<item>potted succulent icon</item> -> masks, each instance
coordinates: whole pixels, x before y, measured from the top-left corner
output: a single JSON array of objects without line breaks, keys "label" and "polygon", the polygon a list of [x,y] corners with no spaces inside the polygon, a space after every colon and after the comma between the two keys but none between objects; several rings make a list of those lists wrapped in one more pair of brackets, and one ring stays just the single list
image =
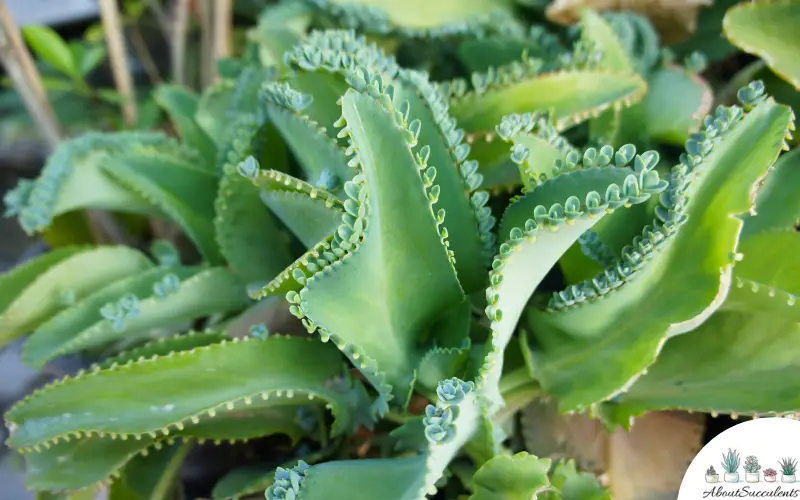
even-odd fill
[{"label": "potted succulent icon", "polygon": [[711,466],[707,469],[705,477],[707,483],[715,483],[719,482],[719,476],[714,467],[712,466]]},{"label": "potted succulent icon", "polygon": [[761,467],[756,456],[752,455],[746,458],[744,466],[745,474],[745,478],[746,482],[753,483],[759,482],[759,472]]},{"label": "potted succulent icon", "polygon": [[725,472],[724,477],[724,481],[730,483],[735,483],[739,481],[739,475],[738,471],[740,464],[740,454],[734,450],[729,449],[729,452],[723,454],[723,460],[721,463],[722,467]]},{"label": "potted succulent icon", "polygon": [[764,478],[766,482],[776,482],[777,472],[775,469],[769,468],[764,470],[763,475],[764,473]]},{"label": "potted succulent icon", "polygon": [[795,472],[796,472],[798,463],[795,458],[784,458],[778,462],[782,470],[782,477],[781,481],[785,483],[794,483],[796,480]]}]

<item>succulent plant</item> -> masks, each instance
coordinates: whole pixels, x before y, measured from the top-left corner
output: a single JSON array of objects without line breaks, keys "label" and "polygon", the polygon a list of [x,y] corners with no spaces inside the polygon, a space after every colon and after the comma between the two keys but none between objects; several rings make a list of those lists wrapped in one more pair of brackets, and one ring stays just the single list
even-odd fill
[{"label": "succulent plant", "polygon": [[794,458],[784,458],[779,461],[779,465],[781,468],[783,474],[789,476],[794,475],[797,469],[798,461]]},{"label": "succulent plant", "polygon": [[763,473],[765,477],[776,477],[778,472],[774,469],[770,468],[768,468],[764,470]]},{"label": "succulent plant", "polygon": [[718,474],[717,473],[714,467],[715,466],[709,466],[709,467],[706,472],[706,475],[710,476],[714,476]]},{"label": "succulent plant", "polygon": [[741,461],[740,455],[734,450],[729,449],[728,452],[723,454],[723,459],[721,463],[723,469],[727,473],[731,474],[736,473],[739,468]]},{"label": "succulent plant", "polygon": [[761,467],[756,456],[751,455],[745,458],[744,468],[745,472],[750,473],[757,473],[760,471]]},{"label": "succulent plant", "polygon": [[[23,359],[37,368],[61,356],[83,354],[92,365],[34,392],[6,412],[10,446],[25,455],[30,488],[56,491],[135,483],[144,461],[156,483],[169,484],[194,442],[241,442],[281,433],[302,444],[268,465],[248,487],[232,488],[223,480],[219,496],[237,497],[265,490],[268,499],[353,499],[352,484],[363,498],[416,499],[441,491],[526,498],[574,492],[572,499],[609,498],[609,493],[573,462],[505,452],[505,432],[516,409],[544,393],[558,401],[561,412],[590,412],[613,429],[648,411],[675,408],[752,414],[791,411],[800,406],[792,379],[763,383],[774,349],[759,351],[750,340],[751,327],[791,342],[798,333],[793,302],[800,280],[788,270],[797,244],[796,152],[780,155],[794,126],[793,111],[770,98],[758,81],[741,89],[739,105],[718,107],[701,119],[687,120],[708,107],[688,93],[673,122],[640,105],[661,68],[653,42],[641,46],[625,35],[650,36],[640,21],[586,13],[579,38],[569,52],[544,35],[520,30],[515,19],[483,2],[462,2],[413,24],[395,2],[373,2],[380,7],[317,0],[270,7],[250,34],[259,61],[241,61],[240,69],[199,95],[172,85],[159,89],[159,99],[181,136],[179,141],[159,132],[93,133],[62,143],[37,179],[23,181],[5,196],[6,210],[31,234],[52,230],[77,209],[103,210],[168,221],[181,235],[149,246],[105,245],[60,247],[0,277],[0,346],[25,336]],[[493,43],[514,48],[523,42],[551,40],[538,58],[526,53],[460,78],[439,78],[399,60],[359,32],[402,43]],[[710,364],[717,373],[771,389],[757,400],[740,391],[709,391]],[[640,124],[641,112],[649,126],[638,144],[622,140],[624,128]],[[740,457],[730,449],[722,464],[727,472],[738,470]],[[577,144],[574,125],[588,122],[591,137]],[[680,155],[659,146],[677,142],[686,146]],[[636,35],[617,27],[626,22],[640,27]],[[557,266],[565,282],[549,283]],[[349,29],[309,30],[318,24]],[[754,359],[742,367],[742,350]],[[63,460],[76,464],[66,475]]]}]

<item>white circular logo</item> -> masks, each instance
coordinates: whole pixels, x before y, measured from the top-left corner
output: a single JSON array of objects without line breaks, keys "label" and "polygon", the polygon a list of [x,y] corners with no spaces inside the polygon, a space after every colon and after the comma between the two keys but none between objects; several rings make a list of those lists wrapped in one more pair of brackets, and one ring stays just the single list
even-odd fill
[{"label": "white circular logo", "polygon": [[800,421],[787,418],[758,418],[744,422],[726,430],[711,440],[698,454],[688,468],[679,491],[678,500],[691,500],[725,498],[800,498]]}]

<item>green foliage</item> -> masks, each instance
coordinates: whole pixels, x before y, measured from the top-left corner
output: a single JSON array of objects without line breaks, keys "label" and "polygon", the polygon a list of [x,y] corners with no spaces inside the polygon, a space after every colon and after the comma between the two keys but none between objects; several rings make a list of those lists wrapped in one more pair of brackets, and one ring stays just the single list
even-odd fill
[{"label": "green foliage", "polygon": [[740,455],[734,450],[729,449],[727,453],[723,454],[721,464],[723,468],[726,472],[731,474],[736,473],[740,465]]},{"label": "green foliage", "polygon": [[[249,32],[247,55],[226,61],[222,80],[199,93],[169,83],[153,92],[180,138],[160,132],[94,132],[63,142],[36,179],[24,180],[5,195],[6,212],[29,234],[46,232],[60,216],[92,208],[125,214],[136,221],[165,222],[180,235],[149,245],[68,247],[55,250],[0,276],[0,346],[24,336],[23,359],[37,368],[66,355],[82,355],[89,367],[35,391],[7,411],[8,445],[25,456],[28,486],[39,491],[86,491],[110,481],[115,498],[177,498],[180,466],[195,443],[290,440],[258,462],[226,474],[213,490],[216,499],[265,492],[267,500],[421,499],[426,498],[607,500],[613,494],[572,461],[530,455],[511,439],[520,432],[515,413],[537,398],[553,398],[562,412],[588,413],[612,429],[650,411],[677,409],[746,414],[793,412],[800,408],[798,381],[784,374],[797,370],[798,231],[798,154],[788,151],[795,113],[769,96],[759,80],[738,90],[739,104],[712,108],[710,86],[700,77],[704,56],[692,55],[682,67],[667,58],[649,21],[636,14],[583,12],[574,40],[522,22],[506,2],[414,2],[310,0],[269,5]],[[739,469],[739,455],[731,451],[722,460],[726,471]],[[445,64],[443,54],[457,54],[464,66]]]}]

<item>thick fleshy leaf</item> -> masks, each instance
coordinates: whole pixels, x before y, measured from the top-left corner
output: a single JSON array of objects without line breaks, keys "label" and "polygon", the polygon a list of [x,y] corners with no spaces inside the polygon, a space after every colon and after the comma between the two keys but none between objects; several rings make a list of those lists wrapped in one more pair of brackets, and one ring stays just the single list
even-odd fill
[{"label": "thick fleshy leaf", "polygon": [[88,133],[80,137],[62,142],[50,157],[36,180],[23,180],[4,196],[7,216],[18,216],[21,227],[28,233],[40,232],[49,227],[54,217],[78,209],[101,209],[148,215],[162,215],[160,207],[154,205],[140,195],[122,186],[106,174],[103,168],[112,158],[118,162],[127,160],[127,154],[151,158],[151,155],[161,154],[191,162],[199,161],[196,152],[178,146],[175,141],[160,133],[118,132],[114,133]]},{"label": "thick fleshy leaf", "polygon": [[222,264],[223,258],[216,240],[213,222],[214,218],[214,202],[216,198],[218,181],[214,174],[196,167],[187,161],[178,157],[164,154],[124,154],[107,159],[101,167],[108,175],[133,192],[146,199],[181,227],[195,244],[204,258],[212,264]]},{"label": "thick fleshy leaf", "polygon": [[[310,401],[318,397],[331,404],[337,420],[333,428],[334,433],[342,432],[360,423],[356,412],[361,401],[359,386],[342,377],[342,362],[340,354],[330,346],[304,338],[271,336],[267,341],[248,337],[241,341],[225,342],[80,375],[49,386],[15,405],[5,416],[12,430],[9,445],[20,448],[28,448],[50,443],[69,435],[85,438],[108,436],[180,435],[184,427],[204,425],[204,420],[236,410],[292,404],[295,396]],[[295,359],[313,359],[315,363],[299,365]],[[207,426],[213,431],[214,419]]]},{"label": "thick fleshy leaf", "polygon": [[346,184],[345,190],[350,198],[345,205],[352,222],[341,225],[339,232],[353,251],[339,263],[324,268],[309,278],[297,301],[308,318],[325,329],[324,335],[334,335],[341,344],[374,362],[398,395],[402,406],[406,403],[414,371],[423,355],[419,347],[420,335],[440,316],[464,299],[446,244],[446,235],[439,227],[435,205],[437,186],[423,184],[424,160],[415,158],[413,146],[419,146],[407,122],[398,127],[398,115],[386,96],[379,101],[351,89],[343,98],[342,105],[346,131],[353,142],[353,153],[361,172],[360,181]]},{"label": "thick fleshy leaf", "polygon": [[675,66],[665,66],[653,72],[648,81],[649,89],[642,103],[648,136],[657,141],[670,144],[681,145],[688,139],[691,132],[695,132],[699,128],[703,116],[710,112],[714,101],[712,89],[703,79],[696,75],[688,74],[685,69]]},{"label": "thick fleshy leaf", "polygon": [[161,337],[137,347],[120,353],[94,365],[102,369],[108,368],[115,364],[121,365],[144,358],[151,358],[155,356],[166,356],[173,352],[188,351],[192,349],[222,342],[224,340],[230,340],[227,335],[214,331],[197,332],[193,330],[188,332],[169,337]]},{"label": "thick fleshy leaf", "polygon": [[259,59],[264,66],[277,65],[283,64],[283,55],[299,42],[301,41],[311,21],[311,10],[309,5],[301,2],[286,2],[266,6],[258,19],[257,25],[248,32],[248,38],[258,45]]},{"label": "thick fleshy leaf", "polygon": [[744,215],[745,224],[742,233],[742,239],[758,233],[776,231],[795,231],[800,225],[800,197],[796,196],[796,188],[800,183],[800,150],[795,149],[780,156],[762,189],[758,192],[756,203],[756,215],[748,214]]},{"label": "thick fleshy leaf", "polygon": [[631,415],[638,415],[651,410],[674,408],[733,414],[771,414],[775,412],[796,412],[800,406],[800,387],[796,378],[785,376],[797,369],[798,355],[796,351],[800,341],[800,327],[796,321],[772,314],[754,314],[734,312],[718,312],[696,330],[669,340],[653,365],[619,400],[619,404],[609,403],[608,408],[614,422],[622,423]]},{"label": "thick fleshy leaf", "polygon": [[726,37],[735,45],[747,52],[759,56],[777,73],[800,90],[800,64],[797,60],[797,54],[800,49],[800,36],[793,21],[800,13],[800,2],[789,0],[776,2],[742,3],[728,10],[723,21],[723,29]]},{"label": "thick fleshy leaf", "polygon": [[[67,310],[40,327],[25,347],[24,357],[34,365],[40,365],[56,356],[69,354],[119,341],[129,343],[144,339],[152,331],[157,330],[169,332],[182,328],[187,322],[219,313],[228,313],[244,307],[248,301],[245,288],[239,278],[224,268],[219,267],[202,270],[182,268],[147,273],[115,283],[97,292],[72,308]],[[118,309],[111,314],[100,312],[107,304],[119,305]],[[135,297],[129,309],[125,304],[131,294]]]},{"label": "thick fleshy leaf", "polygon": [[261,190],[260,199],[290,231],[301,241],[306,248],[312,248],[334,233],[340,224],[344,211],[342,202],[326,189],[316,187],[306,182],[283,173],[272,170],[264,170],[255,178],[254,183]]},{"label": "thick fleshy leaf", "polygon": [[483,93],[470,93],[453,101],[451,109],[459,124],[469,133],[488,132],[507,114],[535,111],[550,112],[553,119],[559,129],[564,129],[610,107],[619,107],[639,100],[644,94],[647,85],[639,75],[618,73],[602,70],[574,70],[538,75],[512,83],[489,88]]},{"label": "thick fleshy leaf", "polygon": [[470,500],[528,500],[532,498],[537,498],[537,493],[549,486],[548,472],[552,461],[546,458],[541,459],[522,451],[512,456],[500,455],[494,458],[482,466],[474,475],[472,488],[474,493],[470,496]]},{"label": "thick fleshy leaf", "polygon": [[[491,323],[491,341],[487,346],[487,355],[480,375],[479,388],[495,407],[502,406],[499,382],[503,367],[503,354],[529,299],[546,275],[568,248],[583,234],[614,209],[608,204],[613,202],[614,185],[619,190],[619,185],[629,185],[633,173],[630,168],[605,166],[564,173],[535,187],[507,208],[501,224],[500,235],[505,241],[492,266],[491,284],[486,293],[487,303],[486,314]],[[625,194],[625,203],[615,202],[617,207],[645,201],[649,194],[635,201]],[[601,198],[600,191],[609,199]],[[637,188],[636,192],[648,191]]]},{"label": "thick fleshy leaf", "polygon": [[[60,253],[56,263],[46,256],[40,259],[48,265],[46,271],[28,275],[31,270],[39,271],[40,264],[35,261],[17,271],[20,276],[30,277],[31,281],[25,289],[20,289],[15,299],[9,303],[0,317],[0,347],[25,334],[30,332],[52,316],[90,294],[99,288],[124,278],[135,275],[152,267],[152,262],[143,254],[131,248],[119,246],[120,247],[99,247],[65,256]],[[15,279],[13,273],[10,279]]]},{"label": "thick fleshy leaf", "polygon": [[[702,158],[702,163],[682,164],[674,169],[669,191],[661,197],[662,203],[669,203],[659,213],[672,229],[649,229],[638,242],[635,255],[628,253],[616,275],[606,275],[607,282],[585,282],[553,297],[550,310],[531,309],[529,319],[536,336],[534,371],[546,391],[558,397],[562,410],[579,409],[625,391],[654,360],[668,337],[689,331],[703,323],[721,304],[730,289],[733,264],[742,223],[736,216],[748,212],[753,202],[754,189],[777,157],[793,120],[792,111],[768,98],[745,115],[735,109],[720,108],[715,117],[725,125],[725,132],[703,142],[687,141],[691,154]],[[592,380],[577,387],[574,380]]]},{"label": "thick fleshy leaf", "polygon": [[495,220],[485,205],[488,199],[487,193],[474,192],[481,186],[482,177],[476,172],[478,165],[468,157],[469,148],[464,139],[464,131],[455,127],[456,123],[449,114],[445,95],[430,82],[426,74],[420,72],[402,71],[397,75],[401,83],[396,86],[393,98],[398,108],[408,101],[410,121],[420,120],[419,143],[429,148],[429,163],[435,167],[435,183],[441,188],[437,206],[444,210],[449,243],[455,257],[455,267],[461,284],[468,295],[485,286],[488,265],[494,250],[494,235],[490,232]]},{"label": "thick fleshy leaf", "polygon": [[248,282],[265,282],[273,278],[293,261],[286,236],[270,211],[261,200],[259,191],[250,180],[234,172],[226,172],[220,181],[215,205],[216,217],[214,221],[216,238],[222,253],[233,270]]},{"label": "thick fleshy leaf", "polygon": [[72,246],[53,250],[15,267],[9,271],[0,276],[0,311],[5,311],[6,308],[15,301],[22,292],[37,278],[42,274],[62,261],[90,248],[88,247]]}]

